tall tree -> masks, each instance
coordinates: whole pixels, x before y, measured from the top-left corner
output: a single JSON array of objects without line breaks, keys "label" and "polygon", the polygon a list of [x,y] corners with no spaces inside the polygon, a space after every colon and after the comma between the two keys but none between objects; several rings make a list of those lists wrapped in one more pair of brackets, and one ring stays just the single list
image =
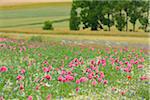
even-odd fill
[{"label": "tall tree", "polygon": [[124,0],[118,0],[120,1],[116,1],[117,6],[116,4],[115,9],[115,15],[116,27],[119,31],[123,31],[124,28],[126,23],[125,22],[125,17],[123,13],[122,14],[124,5]]},{"label": "tall tree", "polygon": [[128,22],[129,16],[129,12],[131,8],[131,1],[130,0],[126,0],[122,2],[123,4],[123,9],[126,15],[126,31],[128,31]]},{"label": "tall tree", "polygon": [[[120,13],[120,14],[115,15],[115,19],[116,19],[116,26],[119,31],[123,31],[124,28],[126,23],[125,21],[125,16]],[[121,15],[120,14],[121,14]]]},{"label": "tall tree", "polygon": [[114,20],[112,19],[111,18],[114,11],[114,9],[115,1],[111,1],[107,0],[105,1],[104,2],[104,3],[103,7],[104,5],[103,11],[104,15],[105,13],[107,17],[106,20],[107,18],[107,24],[109,32],[111,27],[114,23]]},{"label": "tall tree", "polygon": [[149,2],[147,1],[143,1],[142,4],[141,17],[140,15],[139,22],[141,23],[142,27],[146,33],[147,29],[149,23],[148,18],[149,20]]},{"label": "tall tree", "polygon": [[78,15],[76,3],[76,1],[74,1],[72,5],[71,14],[70,21],[69,26],[70,24],[70,30],[79,30],[80,29],[79,24],[80,26],[80,17]]},{"label": "tall tree", "polygon": [[136,21],[140,18],[141,10],[141,2],[139,1],[132,0],[131,5],[132,5],[130,11],[129,10],[130,22],[132,23],[133,27],[133,31],[135,31],[135,29]]}]

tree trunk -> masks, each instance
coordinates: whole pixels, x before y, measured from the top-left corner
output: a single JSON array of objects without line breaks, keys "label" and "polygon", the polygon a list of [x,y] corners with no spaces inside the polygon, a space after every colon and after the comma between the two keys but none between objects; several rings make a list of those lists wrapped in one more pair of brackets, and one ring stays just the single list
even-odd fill
[{"label": "tree trunk", "polygon": [[107,17],[108,15],[108,29],[110,32],[110,14],[108,13]]},{"label": "tree trunk", "polygon": [[127,15],[126,22],[126,33],[128,30],[128,17]]},{"label": "tree trunk", "polygon": [[146,33],[147,29],[149,21],[149,8],[147,11],[147,16],[148,22],[145,27],[145,31]]},{"label": "tree trunk", "polygon": [[93,31],[97,31],[97,28],[96,27],[92,27],[91,30]]},{"label": "tree trunk", "polygon": [[[120,9],[120,15],[119,13],[120,17],[121,19],[122,14]],[[122,31],[122,27],[121,26],[119,30]]]},{"label": "tree trunk", "polygon": [[91,28],[92,31],[97,31],[97,26],[96,25],[92,25]]},{"label": "tree trunk", "polygon": [[128,8],[127,7],[123,10],[126,12],[126,33],[128,30],[128,16],[129,16],[128,12]]},{"label": "tree trunk", "polygon": [[133,32],[135,32],[135,22],[133,25]]},{"label": "tree trunk", "polygon": [[126,11],[127,16],[126,14],[126,33],[128,30],[128,13]]}]

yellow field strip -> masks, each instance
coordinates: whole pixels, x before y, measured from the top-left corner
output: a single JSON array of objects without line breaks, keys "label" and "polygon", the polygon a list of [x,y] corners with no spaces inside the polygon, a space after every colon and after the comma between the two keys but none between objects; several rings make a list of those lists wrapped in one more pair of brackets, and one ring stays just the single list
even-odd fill
[{"label": "yellow field strip", "polygon": [[29,34],[33,34],[48,35],[70,35],[68,36],[73,35],[79,35],[94,36],[108,36],[123,37],[136,37],[145,38],[149,38],[149,33],[141,32],[123,32],[115,31],[117,32],[111,31],[113,32],[99,31],[86,31],[88,30],[84,31],[85,30],[81,31],[76,31],[62,30],[46,31],[44,31],[40,29],[9,29],[5,28],[7,29],[0,29],[0,32],[5,33],[11,33],[22,34],[20,33]]}]

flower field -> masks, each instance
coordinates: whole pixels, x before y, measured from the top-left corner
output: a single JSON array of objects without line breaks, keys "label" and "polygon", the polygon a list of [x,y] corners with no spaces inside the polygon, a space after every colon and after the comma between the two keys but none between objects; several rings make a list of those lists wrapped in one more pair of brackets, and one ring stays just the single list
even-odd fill
[{"label": "flower field", "polygon": [[149,100],[149,78],[148,74],[149,66],[149,55],[147,50],[140,48],[129,48],[121,47],[123,48],[107,47],[95,47],[80,45],[81,46],[71,45],[66,45],[61,43],[51,42],[43,42],[8,39],[9,38],[0,38],[0,100],[104,100],[120,100],[124,99],[145,100]]}]

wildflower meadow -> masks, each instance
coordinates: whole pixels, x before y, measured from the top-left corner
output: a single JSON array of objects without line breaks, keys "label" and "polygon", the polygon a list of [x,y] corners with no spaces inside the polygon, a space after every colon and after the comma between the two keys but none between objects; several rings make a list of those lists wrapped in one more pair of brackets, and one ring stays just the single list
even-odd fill
[{"label": "wildflower meadow", "polygon": [[114,47],[96,47],[80,45],[79,46],[73,45],[69,45],[61,43],[49,42],[36,42],[21,40],[4,38],[0,38],[0,100],[82,100],[115,100],[122,100],[127,99],[134,100],[149,100],[149,75],[148,77],[149,61],[148,50],[140,48]]}]

